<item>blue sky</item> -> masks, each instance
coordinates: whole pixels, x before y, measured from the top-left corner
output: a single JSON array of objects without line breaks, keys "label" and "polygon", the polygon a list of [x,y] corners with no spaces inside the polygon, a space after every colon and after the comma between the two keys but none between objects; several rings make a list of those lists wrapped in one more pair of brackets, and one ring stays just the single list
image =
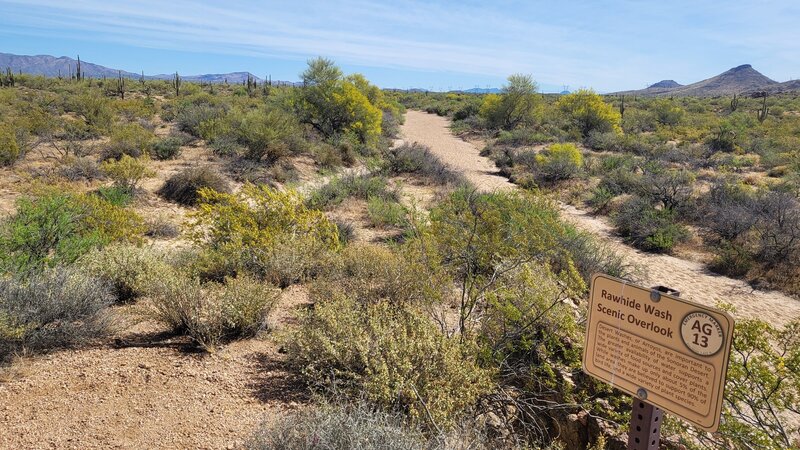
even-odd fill
[{"label": "blue sky", "polygon": [[0,52],[80,57],[110,67],[148,74],[178,72],[189,74],[246,71],[283,80],[296,80],[308,58],[320,55],[334,59],[348,72],[360,72],[382,87],[452,89],[502,85],[508,73],[531,73],[545,91],[560,90],[561,86],[590,87],[602,92],[642,87],[665,78],[688,84],[746,63],[779,82],[800,77],[800,1],[565,1],[557,2],[531,1],[326,1],[322,0],[278,2],[228,0],[222,1],[146,0],[132,2],[109,0],[0,0]]}]

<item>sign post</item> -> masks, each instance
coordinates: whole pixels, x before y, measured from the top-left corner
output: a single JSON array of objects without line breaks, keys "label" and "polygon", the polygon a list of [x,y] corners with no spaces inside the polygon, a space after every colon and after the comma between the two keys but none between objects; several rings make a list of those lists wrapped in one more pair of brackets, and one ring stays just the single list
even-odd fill
[{"label": "sign post", "polygon": [[583,362],[583,368],[586,373],[610,384],[634,397],[629,434],[628,449],[658,449],[663,411],[668,411],[708,431],[715,431],[718,427],[721,414],[723,392],[734,324],[733,318],[725,312],[679,298],[680,293],[666,287],[644,288],[607,275],[595,275],[592,279]]}]

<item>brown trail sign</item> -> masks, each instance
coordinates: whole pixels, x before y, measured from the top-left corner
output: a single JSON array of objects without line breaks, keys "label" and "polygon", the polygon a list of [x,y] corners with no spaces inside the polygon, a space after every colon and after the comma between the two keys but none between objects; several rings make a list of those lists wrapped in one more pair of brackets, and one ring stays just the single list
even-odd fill
[{"label": "brown trail sign", "polygon": [[[734,325],[734,319],[726,312],[681,299],[666,292],[642,287],[605,275],[595,275],[592,280],[583,363],[584,372],[634,396],[634,408],[639,407],[640,411],[633,411],[630,434],[631,440],[642,441],[642,445],[628,448],[649,448],[650,442],[658,443],[658,427],[650,430],[660,418],[659,408],[674,414],[708,431],[714,431],[718,428],[721,414],[722,400]],[[651,414],[652,424],[633,423],[637,420],[645,420],[647,414]]]}]

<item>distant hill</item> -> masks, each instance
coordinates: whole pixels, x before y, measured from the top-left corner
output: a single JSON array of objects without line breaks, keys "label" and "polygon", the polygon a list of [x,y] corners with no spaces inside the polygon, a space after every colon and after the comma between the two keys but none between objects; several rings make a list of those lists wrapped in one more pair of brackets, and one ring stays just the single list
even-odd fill
[{"label": "distant hill", "polygon": [[757,92],[766,92],[772,94],[784,92],[795,92],[800,91],[800,80],[791,80],[786,82],[780,83],[763,88],[751,90],[746,92],[746,94],[753,94]]},{"label": "distant hill", "polygon": [[619,95],[663,96],[692,96],[703,97],[731,95],[735,93],[745,93],[763,91],[775,92],[798,89],[787,83],[779,83],[765,76],[753,68],[748,63],[731,69],[711,78],[683,86],[671,86],[670,80],[663,81],[641,90],[626,91],[613,93]]},{"label": "distant hill", "polygon": [[[11,69],[15,72],[52,77],[61,76],[68,77],[70,73],[75,73],[78,60],[68,57],[56,57],[48,55],[39,55],[31,56],[0,53],[0,70]],[[233,72],[222,74],[180,75],[184,81],[212,83],[222,83],[226,81],[231,84],[239,84],[246,81],[248,75],[252,76],[257,82],[262,83],[262,79],[248,72]],[[81,60],[81,69],[85,76],[90,78],[117,77],[121,71]],[[144,75],[146,79],[171,79],[175,74]],[[128,78],[138,78],[142,75],[121,70],[122,75]],[[297,83],[273,80],[273,84],[297,84]]]},{"label": "distant hill", "polygon": [[[48,55],[39,55],[31,56],[0,53],[0,67],[2,71],[10,67],[15,73],[20,71],[27,74],[40,75],[51,77],[61,76],[68,77],[70,73],[75,73],[77,65],[77,60],[69,57],[56,57]],[[117,77],[119,73],[118,70],[105,67],[81,60],[81,69],[85,76],[93,78],[112,77]],[[140,75],[122,70],[122,74],[127,77],[139,77]]]},{"label": "distant hill", "polygon": [[[222,83],[227,82],[231,84],[240,84],[247,81],[248,75],[260,84],[263,80],[249,72],[231,72],[233,73],[221,74],[210,74],[181,76],[182,80],[191,82],[214,83]],[[174,77],[174,73],[162,74],[146,77],[152,79],[163,79],[170,80]]]},{"label": "distant hill", "polygon": [[647,87],[650,88],[674,88],[684,86],[672,80],[662,80]]}]

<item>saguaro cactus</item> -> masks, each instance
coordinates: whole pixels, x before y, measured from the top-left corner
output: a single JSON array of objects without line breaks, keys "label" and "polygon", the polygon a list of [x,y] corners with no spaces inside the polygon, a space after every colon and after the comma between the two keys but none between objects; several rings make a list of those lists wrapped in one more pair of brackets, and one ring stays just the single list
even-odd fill
[{"label": "saguaro cactus", "polygon": [[182,83],[181,79],[177,71],[176,72],[173,78],[172,83],[173,88],[175,89],[176,97],[178,97],[180,92],[180,87]]},{"label": "saguaro cactus", "polygon": [[625,97],[623,94],[621,97],[621,102],[619,107],[619,111],[622,118],[624,118],[625,106]]},{"label": "saguaro cactus", "polygon": [[739,98],[736,97],[738,96],[734,93],[733,97],[730,103],[730,108],[732,112],[736,111],[736,110],[738,107],[739,102]]},{"label": "saguaro cactus", "polygon": [[117,94],[124,100],[125,92],[125,79],[122,75],[121,71],[118,71],[118,77],[116,87]]},{"label": "saguaro cactus", "polygon": [[83,74],[81,68],[81,62],[80,57],[78,54],[77,61],[76,76],[76,80],[79,81],[83,79]]},{"label": "saguaro cactus", "polygon": [[762,105],[757,112],[757,115],[759,122],[763,123],[763,122],[766,118],[769,111],[769,107],[767,106],[767,102],[768,94],[765,93],[763,97]]},{"label": "saguaro cactus", "polygon": [[248,73],[247,76],[246,83],[246,87],[248,95],[248,96],[252,97],[255,85],[255,81],[252,76]]}]

